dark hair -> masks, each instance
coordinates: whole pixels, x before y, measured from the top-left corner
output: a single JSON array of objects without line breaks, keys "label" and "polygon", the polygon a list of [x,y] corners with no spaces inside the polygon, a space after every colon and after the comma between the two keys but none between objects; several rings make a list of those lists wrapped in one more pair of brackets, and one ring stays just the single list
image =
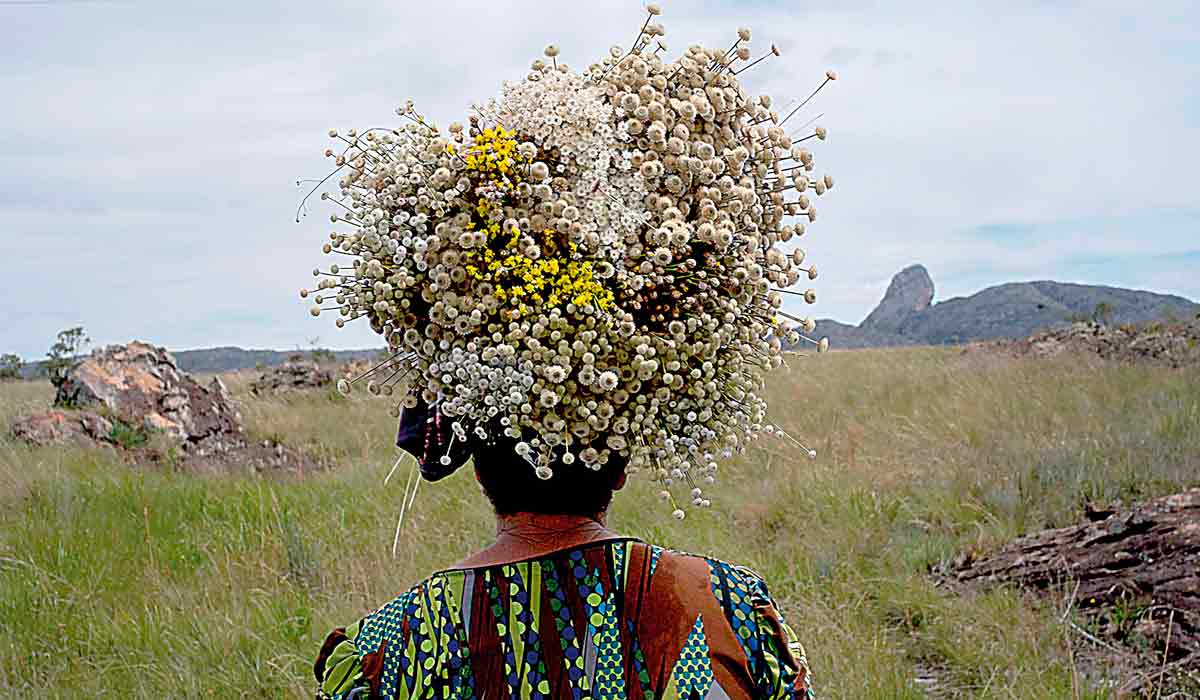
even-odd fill
[{"label": "dark hair", "polygon": [[498,515],[508,515],[521,512],[594,516],[607,510],[625,472],[625,460],[614,456],[598,470],[594,470],[577,461],[570,465],[554,464],[553,476],[547,480],[539,478],[530,464],[515,452],[514,444],[507,439],[501,439],[491,443],[474,445],[471,450],[478,480]]}]

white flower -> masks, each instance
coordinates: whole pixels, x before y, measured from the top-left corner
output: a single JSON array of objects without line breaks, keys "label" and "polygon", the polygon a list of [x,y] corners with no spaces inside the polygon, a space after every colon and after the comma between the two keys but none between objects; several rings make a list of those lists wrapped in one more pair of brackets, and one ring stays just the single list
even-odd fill
[{"label": "white flower", "polygon": [[599,376],[598,381],[599,388],[605,392],[614,390],[617,386],[619,382],[619,376],[614,372],[610,370],[602,372]]}]

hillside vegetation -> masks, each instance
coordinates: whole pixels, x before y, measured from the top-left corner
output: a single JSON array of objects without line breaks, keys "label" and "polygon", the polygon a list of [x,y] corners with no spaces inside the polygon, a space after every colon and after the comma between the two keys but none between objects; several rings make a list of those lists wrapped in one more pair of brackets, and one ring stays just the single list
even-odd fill
[{"label": "hillside vegetation", "polygon": [[[1123,671],[1085,662],[1063,601],[1038,602],[1012,591],[955,594],[933,584],[928,569],[968,551],[984,551],[1023,533],[1080,519],[1085,501],[1138,500],[1200,483],[1200,370],[1119,365],[1067,355],[1037,360],[940,348],[847,351],[794,358],[770,385],[777,421],[821,452],[811,461],[781,441],[760,440],[743,459],[727,465],[712,509],[673,521],[645,482],[634,481],[618,496],[610,525],[661,544],[739,561],[765,574],[789,621],[805,640],[822,698],[1109,698],[1104,675]],[[375,400],[314,393],[282,399],[251,399],[245,375],[229,377],[250,430],[329,457],[337,468],[303,476],[199,475],[130,466],[108,450],[31,448],[0,438],[0,697],[312,697],[311,662],[327,630],[351,622],[408,585],[487,541],[492,528],[489,510],[468,469],[440,484],[422,486],[396,559],[389,554],[407,464],[386,488],[381,482],[395,458],[393,422]],[[17,383],[0,387],[0,422],[50,401],[49,384]]]}]

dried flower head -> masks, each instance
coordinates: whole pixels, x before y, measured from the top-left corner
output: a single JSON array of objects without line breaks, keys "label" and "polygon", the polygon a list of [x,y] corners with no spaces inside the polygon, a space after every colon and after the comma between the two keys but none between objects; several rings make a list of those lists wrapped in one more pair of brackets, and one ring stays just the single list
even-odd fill
[{"label": "dried flower head", "polygon": [[[322,250],[340,257],[327,271],[318,270],[312,315],[333,314],[339,327],[356,320],[368,324],[387,341],[391,356],[354,380],[338,383],[340,392],[366,377],[371,394],[398,395],[393,410],[426,402],[451,423],[450,441],[505,434],[541,479],[558,469],[598,468],[617,455],[661,485],[675,517],[685,515],[672,490],[683,488],[682,503],[709,506],[698,484],[715,482],[718,461],[740,452],[761,432],[789,437],[769,420],[761,391],[768,371],[784,363],[784,340],[796,342],[816,324],[783,312],[784,294],[814,303],[816,292],[788,290],[803,277],[816,278],[816,266],[803,267],[804,251],[781,248],[816,217],[805,191],[832,188],[832,178],[814,179],[812,154],[794,145],[766,96],[751,96],[737,74],[780,52],[778,47],[733,73],[733,57],[750,58],[746,28],[726,51],[693,45],[672,62],[661,57],[663,27],[649,22],[662,11],[652,3],[632,49],[616,48],[581,74],[558,62],[559,47],[549,45],[521,82],[504,84],[500,96],[477,106],[467,120],[443,131],[407,102],[396,112],[405,122],[394,127],[347,132],[336,152],[335,230]],[[807,339],[823,352],[829,342]]]}]

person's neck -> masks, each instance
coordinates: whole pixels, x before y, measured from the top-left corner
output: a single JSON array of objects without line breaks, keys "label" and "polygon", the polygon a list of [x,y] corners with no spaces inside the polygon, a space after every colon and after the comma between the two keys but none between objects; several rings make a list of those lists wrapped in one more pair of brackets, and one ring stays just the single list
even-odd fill
[{"label": "person's neck", "polygon": [[508,536],[532,536],[549,531],[561,532],[588,531],[598,527],[603,529],[605,525],[605,514],[589,516],[566,514],[540,513],[521,512],[496,516],[496,530],[497,538]]},{"label": "person's neck", "polygon": [[485,549],[468,557],[452,567],[456,569],[477,568],[538,558],[559,551],[570,549],[590,543],[620,538],[618,534],[606,528],[604,514],[592,516],[534,513],[523,513],[497,515],[496,541]]}]

